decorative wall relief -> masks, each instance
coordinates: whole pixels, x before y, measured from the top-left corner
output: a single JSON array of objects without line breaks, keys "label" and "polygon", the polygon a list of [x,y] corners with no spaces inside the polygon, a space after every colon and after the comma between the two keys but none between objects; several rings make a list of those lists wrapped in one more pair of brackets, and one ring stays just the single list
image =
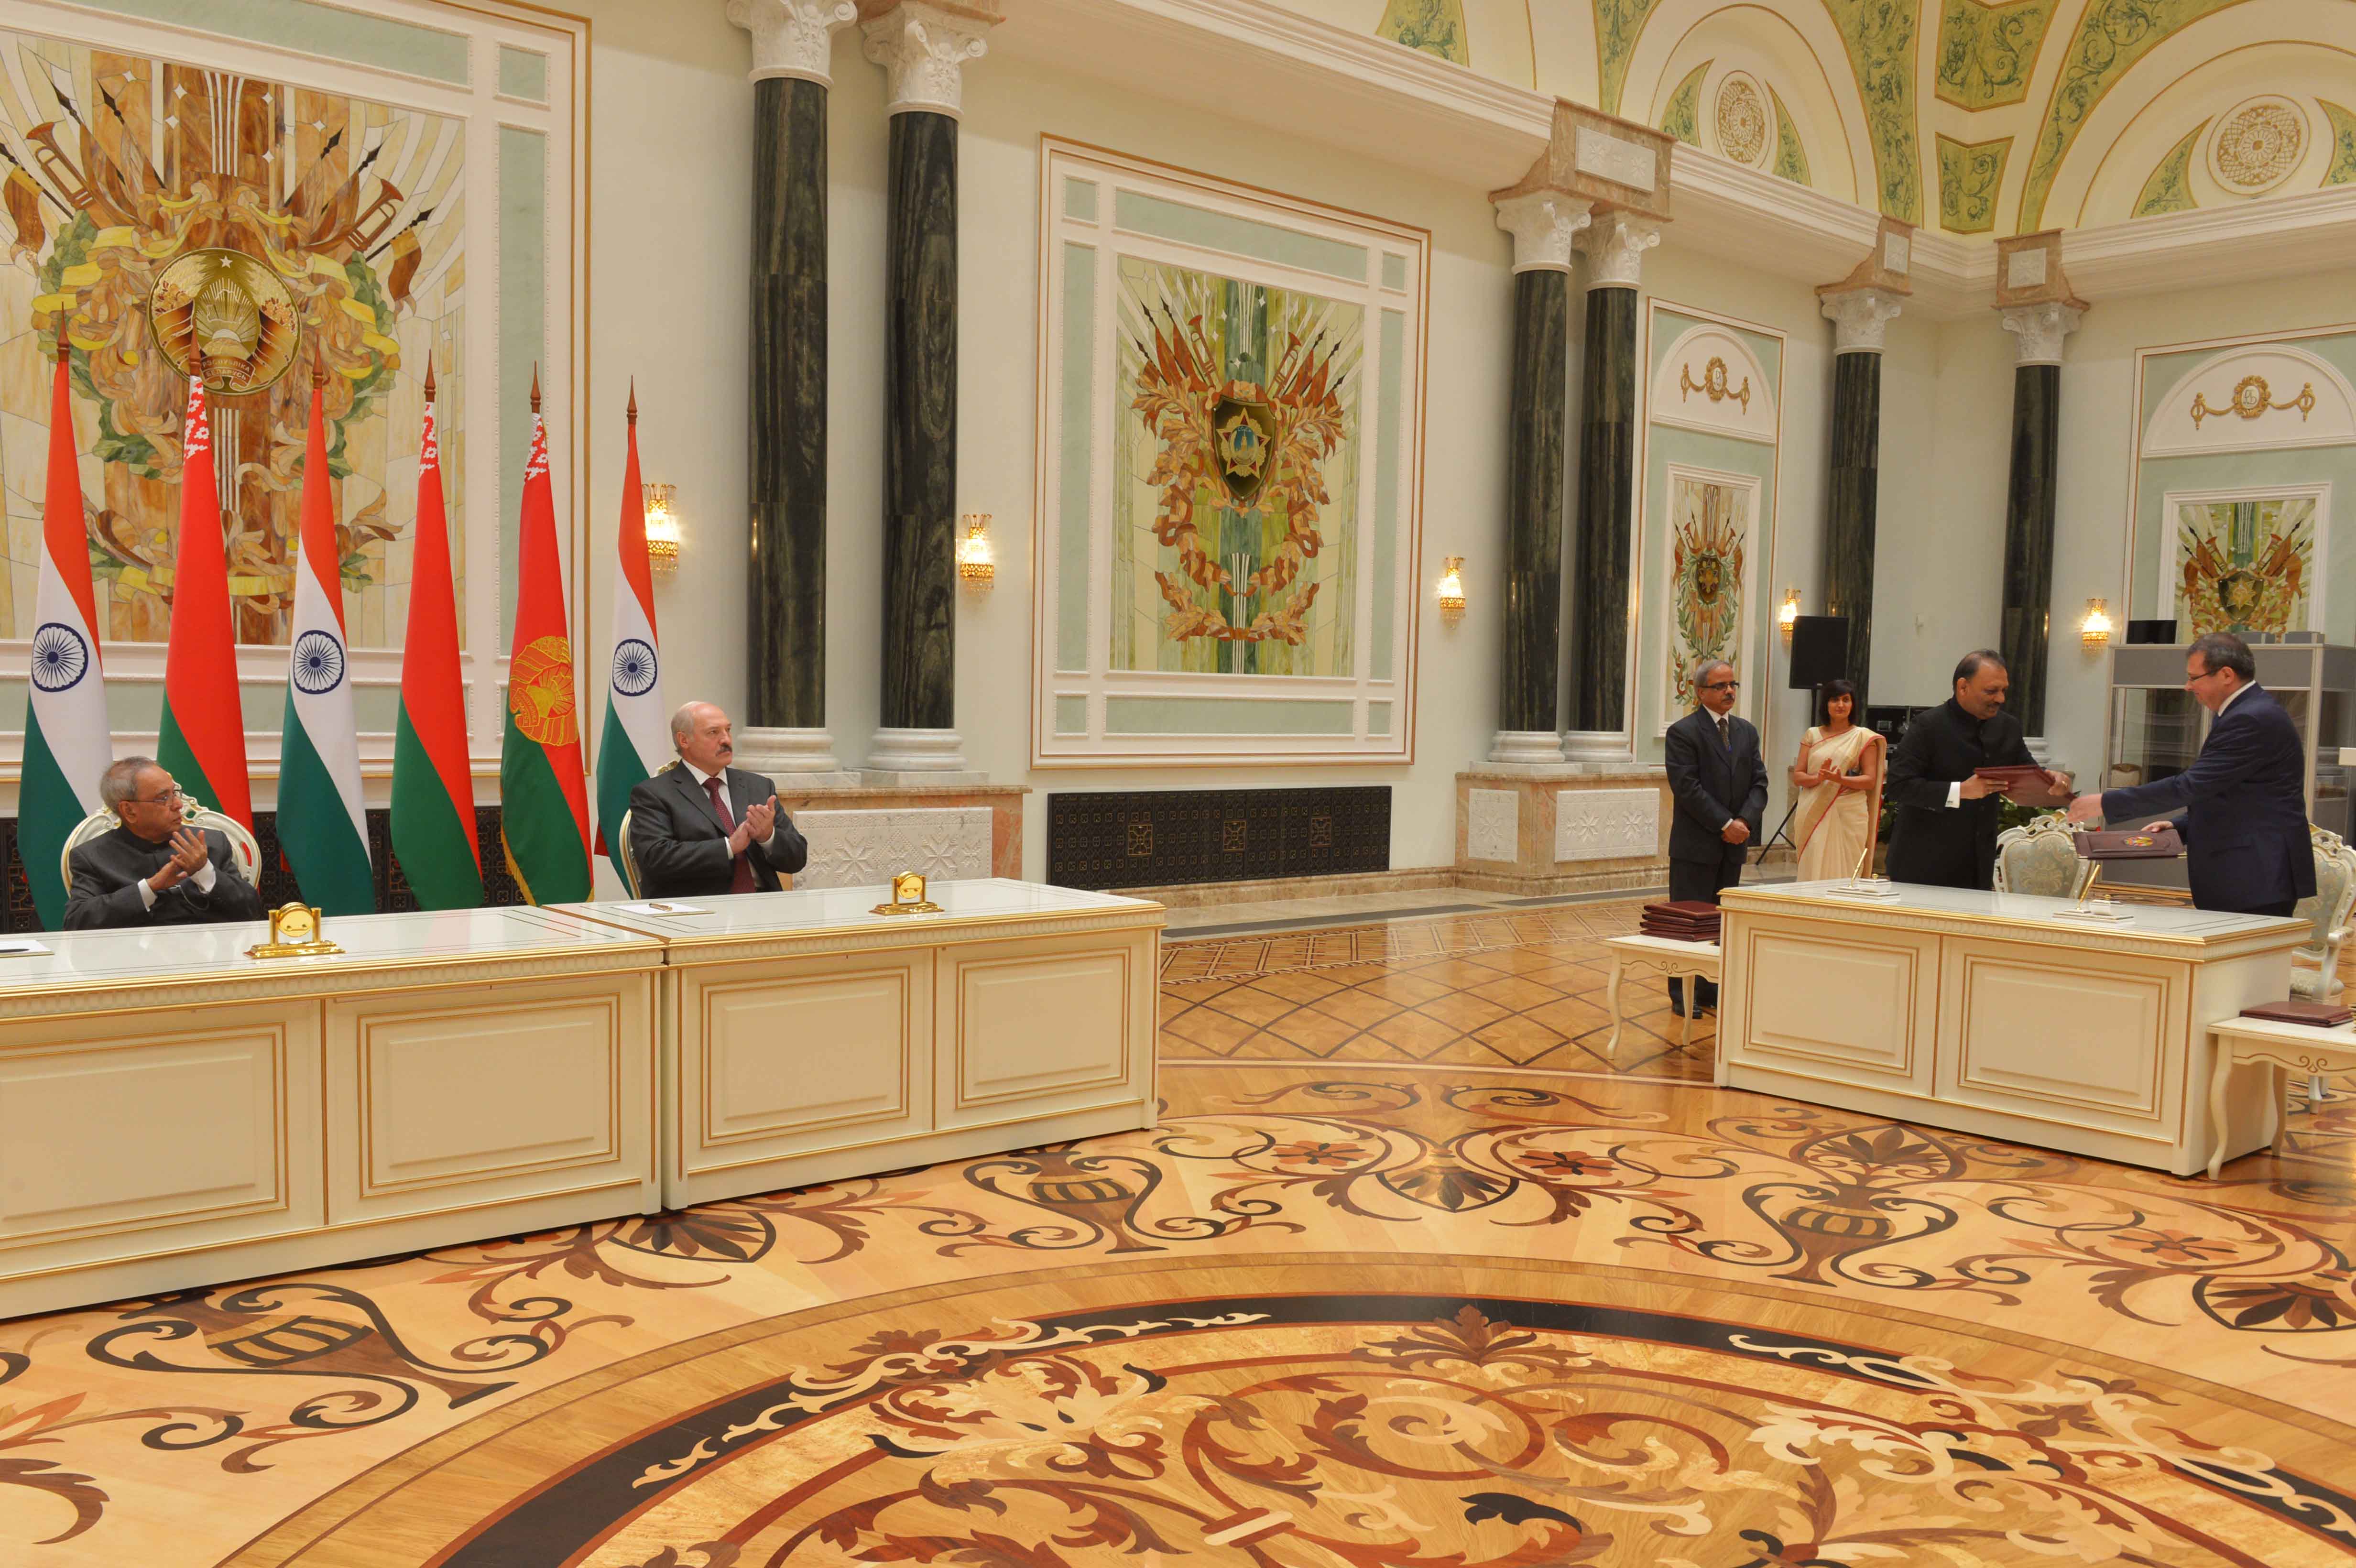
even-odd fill
[{"label": "decorative wall relief", "polygon": [[2183,641],[2211,631],[2272,635],[2312,629],[2321,624],[2321,586],[2317,571],[2329,490],[2328,485],[2299,493],[2253,493],[2236,497],[2170,495],[2166,505],[2176,524],[2173,561],[2164,573],[2174,588],[2173,613]]},{"label": "decorative wall relief", "polygon": [[2265,95],[2236,106],[2222,117],[2210,146],[2210,173],[2226,188],[2244,197],[2260,194],[2282,183],[2295,168],[2309,140],[2306,114],[2295,101],[2278,96]]},{"label": "decorative wall relief", "polygon": [[1730,374],[1723,357],[1712,357],[1707,360],[1700,380],[1695,380],[1690,364],[1680,366],[1680,399],[1701,392],[1713,403],[1722,402],[1731,397],[1747,411],[1751,391],[1750,378],[1745,376],[1739,389],[1730,387]]},{"label": "decorative wall relief", "polygon": [[864,886],[884,883],[893,876],[911,869],[934,880],[986,879],[992,874],[992,812],[987,806],[843,811],[803,810],[794,819],[809,844],[809,863],[792,877],[796,889]]},{"label": "decorative wall relief", "polygon": [[1039,763],[1410,756],[1426,234],[1050,140],[1043,151],[1044,223],[1034,757]]},{"label": "decorative wall relief", "polygon": [[1750,549],[1756,482],[1739,476],[1708,476],[1674,466],[1669,469],[1671,545],[1669,580],[1671,625],[1665,688],[1667,699],[1664,726],[1697,706],[1699,696],[1692,678],[1693,667],[1704,658],[1726,658],[1741,674],[1744,628],[1750,606],[1745,553]]},{"label": "decorative wall relief", "polygon": [[2228,451],[2333,445],[2356,440],[2356,388],[2343,368],[2310,349],[2294,343],[2274,341],[2201,357],[2167,386],[2142,429],[2140,454],[2147,457]]},{"label": "decorative wall relief", "polygon": [[1771,148],[1772,123],[1764,95],[1757,80],[1746,73],[1731,70],[1720,80],[1714,101],[1713,122],[1719,150],[1733,161],[1756,167],[1766,164]]},{"label": "decorative wall relief", "polygon": [[1563,790],[1555,791],[1556,826],[1555,861],[1571,862],[1649,857],[1659,853],[1661,791],[1644,789]]},{"label": "decorative wall relief", "polygon": [[2196,392],[2189,411],[2197,430],[2205,418],[2230,413],[2246,421],[2258,419],[2267,413],[2296,410],[2304,421],[2314,410],[2316,402],[2313,381],[2303,382],[2298,395],[2283,401],[2272,401],[2272,391],[2264,375],[2247,374],[2235,386],[2228,400],[2220,406],[2209,406],[2203,393]]}]

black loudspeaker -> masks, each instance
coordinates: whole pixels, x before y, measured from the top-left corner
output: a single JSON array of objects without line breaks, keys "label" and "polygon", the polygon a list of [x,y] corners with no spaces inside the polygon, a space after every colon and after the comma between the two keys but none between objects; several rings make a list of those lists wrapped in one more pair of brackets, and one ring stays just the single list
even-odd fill
[{"label": "black loudspeaker", "polygon": [[1811,689],[1826,682],[1847,677],[1848,619],[1844,616],[1801,616],[1794,618],[1788,661],[1788,686],[1793,689]]},{"label": "black loudspeaker", "polygon": [[2158,619],[2130,619],[2127,624],[2126,640],[2129,645],[2170,645],[2176,642],[2176,621],[2171,618]]}]

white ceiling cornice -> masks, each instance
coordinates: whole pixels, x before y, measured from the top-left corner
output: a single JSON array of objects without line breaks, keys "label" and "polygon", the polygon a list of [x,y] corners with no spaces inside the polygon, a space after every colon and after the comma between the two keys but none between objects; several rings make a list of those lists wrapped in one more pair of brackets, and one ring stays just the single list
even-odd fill
[{"label": "white ceiling cornice", "polygon": [[[1555,101],[1396,44],[1298,15],[1264,0],[1008,0],[1008,21],[993,34],[992,48],[1128,91],[1168,97],[1174,83],[1222,83],[1209,108],[1218,114],[1440,177],[1482,195],[1518,181],[1548,144]],[[2072,283],[2089,301],[2245,282],[2345,265],[2356,251],[2356,186],[2067,232],[2064,242]],[[1814,285],[1845,277],[1875,245],[1879,216],[1867,209],[1680,143],[1673,149],[1673,215],[1665,241]],[[1996,240],[1918,229],[1913,237],[1909,316],[1937,321],[1967,318],[1996,304]],[[1219,171],[1250,182],[1250,171]]]}]

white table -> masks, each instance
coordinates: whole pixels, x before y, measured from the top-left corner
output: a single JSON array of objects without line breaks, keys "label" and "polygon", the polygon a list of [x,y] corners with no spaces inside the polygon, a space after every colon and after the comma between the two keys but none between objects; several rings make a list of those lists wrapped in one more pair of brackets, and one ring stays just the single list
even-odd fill
[{"label": "white table", "polygon": [[680,901],[695,913],[662,914],[632,903],[560,906],[566,912],[661,941],[666,959],[659,1004],[662,1197],[671,1207],[1152,1125],[1158,1114],[1155,1065],[1161,905],[1147,901],[997,879],[931,882],[928,894],[942,914],[877,916],[885,887],[825,889]]},{"label": "white table", "polygon": [[347,950],[340,955],[257,961],[243,955],[266,933],[261,923],[42,934],[49,955],[0,957],[0,1317],[659,1209],[655,1155],[654,1003],[662,944],[629,930],[545,910],[506,908],[329,919],[323,933]]},{"label": "white table", "polygon": [[2278,1137],[2285,1099],[2286,1072],[2303,1072],[2313,1081],[2328,1072],[2356,1072],[2356,1025],[2331,1029],[2238,1017],[2211,1026],[2215,1043],[2215,1062],[2211,1077],[2209,1101],[2211,1149],[2206,1168],[2208,1177],[2214,1179],[2227,1156],[2222,1129],[2227,1120],[2234,1069],[2245,1065],[2268,1066],[2269,1146]]},{"label": "white table", "polygon": [[1721,1084],[2190,1175],[2264,1142],[2272,1122],[2258,1096],[2238,1086],[2213,1122],[2199,1106],[2214,1068],[2211,1028],[2251,1005],[2288,997],[2291,950],[2311,938],[2311,925],[2297,920],[2139,904],[2116,926],[2069,919],[2072,900],[1900,884],[1889,901],[1841,896],[1819,882],[1728,889],[1721,896],[1724,968],[1717,1072]]},{"label": "white table", "polygon": [[[1607,991],[1613,1029],[1606,1046],[1606,1057],[1615,1054],[1623,1027],[1621,988],[1624,967],[1632,965],[1654,969],[1669,977],[1691,976],[1716,984],[1720,975],[1721,946],[1716,943],[1687,942],[1644,934],[1632,934],[1607,938],[1604,945],[1612,953]],[[1687,996],[1679,1042],[1681,1049],[1689,1041],[1693,1015],[1700,1009],[1695,998],[1697,987]]]}]

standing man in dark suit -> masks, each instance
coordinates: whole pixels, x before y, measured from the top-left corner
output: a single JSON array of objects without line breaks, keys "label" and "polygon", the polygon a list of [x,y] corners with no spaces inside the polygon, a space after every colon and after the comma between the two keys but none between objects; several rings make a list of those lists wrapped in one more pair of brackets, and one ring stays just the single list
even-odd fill
[{"label": "standing man in dark suit", "polygon": [[781,891],[780,874],[798,872],[807,862],[807,844],[777,804],[772,782],[765,776],[732,768],[733,731],[727,714],[711,703],[689,702],[672,715],[671,733],[680,762],[637,784],[631,792],[629,837],[644,899],[667,899]]},{"label": "standing man in dark suit", "polygon": [[2211,911],[2286,916],[2317,888],[2304,790],[2305,750],[2294,720],[2255,679],[2254,663],[2244,641],[2230,633],[2211,633],[2197,639],[2188,652],[2186,688],[2216,718],[2191,768],[2147,784],[2080,796],[2068,808],[2072,822],[2097,818],[2126,826],[2169,811],[2186,846],[2189,879],[2195,906]]},{"label": "standing man in dark suit", "polygon": [[70,859],[71,883],[63,922],[67,931],[173,924],[252,922],[266,917],[259,891],[237,870],[226,835],[188,826],[182,812],[186,798],[169,773],[148,757],[129,757],[112,763],[99,781],[100,800],[117,816],[117,827],[75,848]]},{"label": "standing man in dark suit", "polygon": [[[1693,674],[1701,706],[1669,728],[1665,738],[1665,765],[1676,805],[1670,837],[1669,896],[1672,900],[1717,902],[1721,890],[1739,881],[1748,845],[1758,837],[1770,786],[1756,729],[1732,713],[1740,686],[1733,666],[1720,659],[1705,661]],[[1697,976],[1694,1000],[1695,1010],[1716,1006],[1716,985]],[[1686,1011],[1680,978],[1666,982],[1673,1007],[1682,1016]]]},{"label": "standing man in dark suit", "polygon": [[1886,795],[1898,810],[1886,866],[1892,880],[1987,891],[1991,889],[2000,818],[1999,788],[1975,774],[1982,767],[2038,765],[2027,748],[2019,721],[2002,710],[2008,693],[2008,671],[1998,653],[1983,648],[1965,655],[1954,669],[1952,696],[1946,703],[1916,715],[1890,753]]}]

